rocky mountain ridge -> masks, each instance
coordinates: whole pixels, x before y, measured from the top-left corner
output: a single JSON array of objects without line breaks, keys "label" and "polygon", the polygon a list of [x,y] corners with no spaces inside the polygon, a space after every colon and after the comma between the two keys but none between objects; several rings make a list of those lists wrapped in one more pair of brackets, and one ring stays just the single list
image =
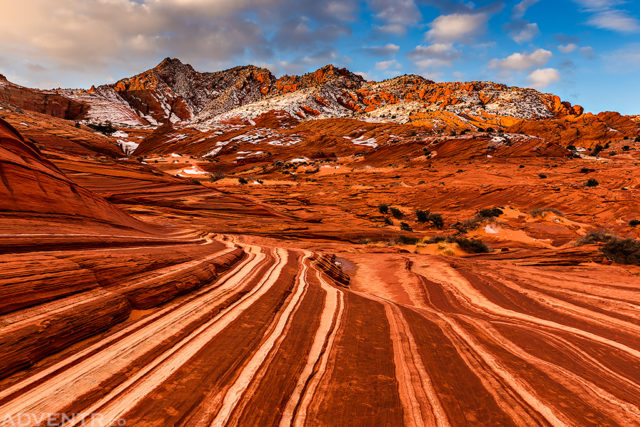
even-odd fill
[{"label": "rocky mountain ridge", "polygon": [[[58,104],[68,104],[60,113],[60,107],[51,112],[59,117],[90,122],[109,121],[119,126],[157,126],[165,122],[209,128],[222,121],[236,118],[251,120],[271,110],[285,111],[298,119],[353,117],[369,121],[405,123],[415,121],[420,114],[443,111],[465,118],[469,115],[480,117],[494,116],[511,117],[517,119],[553,119],[568,116],[581,116],[583,108],[563,101],[555,95],[541,93],[533,89],[519,88],[491,82],[459,82],[437,83],[416,75],[406,75],[379,82],[368,81],[346,69],[328,65],[313,72],[298,76],[284,76],[277,78],[267,69],[249,65],[216,72],[198,72],[190,65],[173,58],[167,58],[155,67],[137,75],[87,90],[64,89],[45,91],[24,88],[7,82],[2,83],[4,94],[3,101],[39,112],[46,112],[50,97]],[[28,97],[25,93],[32,94],[32,105],[25,101]]]}]

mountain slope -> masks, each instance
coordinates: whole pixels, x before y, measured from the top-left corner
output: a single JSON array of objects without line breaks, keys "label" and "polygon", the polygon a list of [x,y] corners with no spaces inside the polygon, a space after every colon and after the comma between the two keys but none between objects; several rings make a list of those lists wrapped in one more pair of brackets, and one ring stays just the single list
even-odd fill
[{"label": "mountain slope", "polygon": [[[369,82],[348,70],[330,65],[300,76],[283,76],[277,79],[269,70],[249,65],[216,72],[200,72],[177,59],[167,58],[154,68],[112,84],[93,87],[89,90],[65,90],[49,91],[45,95],[64,100],[73,107],[73,113],[64,113],[70,118],[98,122],[107,120],[122,126],[156,126],[166,122],[196,125],[201,128],[211,128],[219,122],[236,118],[251,120],[271,110],[282,110],[301,120],[316,118],[353,117],[375,121],[403,123],[422,120],[421,113],[448,112],[467,120],[469,115],[483,119],[496,116],[520,119],[549,119],[582,115],[582,107],[572,105],[551,94],[489,82],[437,83],[415,75],[407,75],[379,82]],[[27,108],[42,112],[46,102],[36,96],[32,106]]]}]

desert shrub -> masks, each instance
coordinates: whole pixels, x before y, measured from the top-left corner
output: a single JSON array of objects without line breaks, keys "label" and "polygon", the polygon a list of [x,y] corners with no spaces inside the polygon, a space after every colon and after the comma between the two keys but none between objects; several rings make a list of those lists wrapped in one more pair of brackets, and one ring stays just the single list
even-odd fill
[{"label": "desert shrub", "polygon": [[622,150],[626,152],[630,151],[630,146],[628,145],[626,145],[622,147]]},{"label": "desert shrub", "polygon": [[590,232],[578,240],[578,244],[581,244],[605,243],[609,241],[617,238],[617,236],[610,232],[606,230],[596,230]]},{"label": "desert shrub", "polygon": [[118,130],[112,125],[113,124],[109,121],[105,121],[104,123],[90,123],[86,126],[88,126],[96,131],[108,136],[109,136]]},{"label": "desert shrub", "polygon": [[401,230],[406,231],[412,231],[412,230],[411,226],[407,223],[405,222],[401,222],[400,225]]},{"label": "desert shrub", "polygon": [[584,167],[580,169],[580,172],[586,174],[593,172],[595,172],[595,169],[593,169]]},{"label": "desert shrub", "polygon": [[417,244],[420,240],[419,238],[411,236],[399,235],[396,240],[397,243],[401,244],[412,245]]},{"label": "desert shrub", "polygon": [[437,236],[432,238],[425,241],[428,244],[445,242],[453,243],[457,243],[460,248],[466,252],[471,253],[486,253],[491,252],[489,248],[485,243],[478,239],[470,239],[462,237],[456,236]]},{"label": "desert shrub", "polygon": [[452,226],[456,229],[461,233],[466,233],[473,230],[477,229],[485,219],[477,215],[476,216],[455,224]]},{"label": "desert shrub", "polygon": [[215,182],[224,178],[225,178],[225,176],[223,172],[218,170],[219,171],[215,171],[212,175],[211,173],[210,180],[211,182]]},{"label": "desert shrub", "polygon": [[497,217],[503,214],[503,210],[497,207],[493,207],[495,208],[489,208],[480,210],[478,213],[479,216],[485,218],[490,218]]},{"label": "desert shrub", "polygon": [[240,184],[248,184],[248,182],[246,178],[242,177],[241,177],[237,179]]},{"label": "desert shrub", "polygon": [[635,227],[639,225],[640,225],[640,220],[636,219],[634,219],[630,221],[629,224],[631,227]]},{"label": "desert shrub", "polygon": [[542,173],[541,172],[538,176],[542,179],[546,179],[547,177],[547,175]]},{"label": "desert shrub", "polygon": [[431,214],[429,220],[435,228],[440,229],[444,228],[444,221],[441,214]]},{"label": "desert shrub", "polygon": [[612,238],[600,249],[608,259],[621,264],[629,264],[640,265],[640,240],[628,239]]},{"label": "desert shrub", "polygon": [[418,222],[425,223],[429,222],[434,227],[438,229],[442,229],[444,225],[444,221],[441,214],[433,214],[428,211],[417,210],[416,213]]},{"label": "desert shrub", "polygon": [[189,183],[193,185],[202,185],[202,184],[199,180],[195,178],[192,178],[188,180]]},{"label": "desert shrub", "polygon": [[389,208],[388,205],[384,204],[379,204],[378,207],[379,212],[382,214],[386,214],[389,212]]},{"label": "desert shrub", "polygon": [[639,136],[635,138],[635,142],[640,142],[640,136]]},{"label": "desert shrub", "polygon": [[391,213],[394,218],[398,219],[402,219],[404,216],[404,214],[398,208],[392,207],[391,206],[390,211]]},{"label": "desert shrub", "polygon": [[471,239],[456,237],[454,242],[458,244],[460,248],[466,252],[473,253],[489,253],[489,247],[485,243],[478,239]]},{"label": "desert shrub", "polygon": [[611,156],[616,156],[617,154],[617,152],[615,151],[610,151],[609,154]]},{"label": "desert shrub", "polygon": [[597,156],[605,147],[599,144],[597,144],[595,148],[592,150],[591,155],[593,156]]},{"label": "desert shrub", "polygon": [[590,178],[585,184],[585,186],[590,187],[595,187],[599,185],[599,183],[596,179],[592,178]]},{"label": "desert shrub", "polygon": [[394,225],[393,221],[389,218],[387,216],[384,220],[385,224],[390,225]]},{"label": "desert shrub", "polygon": [[570,146],[567,146],[567,149],[572,151],[576,151],[577,150],[576,146],[572,145],[568,145]]},{"label": "desert shrub", "polygon": [[562,212],[557,209],[553,208],[545,207],[547,208],[537,208],[530,211],[530,215],[534,217],[540,217],[544,216],[547,212],[549,212],[553,213],[558,216],[564,216]]}]

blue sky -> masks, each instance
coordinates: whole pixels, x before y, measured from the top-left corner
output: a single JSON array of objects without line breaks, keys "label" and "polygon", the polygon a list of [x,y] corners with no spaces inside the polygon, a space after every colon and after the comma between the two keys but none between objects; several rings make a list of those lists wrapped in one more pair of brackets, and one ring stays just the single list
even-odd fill
[{"label": "blue sky", "polygon": [[7,4],[0,19],[0,72],[16,83],[36,87],[82,87],[114,81],[152,67],[166,56],[177,57],[201,71],[211,71],[250,63],[270,68],[276,75],[308,72],[328,63],[346,67],[370,79],[379,80],[407,73],[415,73],[437,81],[490,80],[554,93],[593,112],[611,110],[640,115],[640,2],[631,0],[525,0],[521,1],[389,0],[328,0],[322,1],[256,0],[26,0]]}]

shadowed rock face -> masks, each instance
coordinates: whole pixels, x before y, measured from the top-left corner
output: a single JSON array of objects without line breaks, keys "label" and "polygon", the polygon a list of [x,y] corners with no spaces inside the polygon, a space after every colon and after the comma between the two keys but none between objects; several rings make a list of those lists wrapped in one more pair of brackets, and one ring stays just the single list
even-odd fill
[{"label": "shadowed rock face", "polygon": [[[235,107],[227,118],[203,126],[177,121],[156,126],[121,127],[109,137],[83,125],[6,104],[0,112],[0,333],[0,415],[17,423],[21,415],[82,414],[74,422],[92,422],[83,414],[96,414],[97,425],[198,425],[636,425],[640,423],[640,289],[639,266],[615,264],[602,251],[607,232],[637,241],[639,179],[638,119],[610,113],[592,116],[546,95],[485,82],[436,84],[412,75],[375,84],[331,66],[305,76],[276,79],[251,66],[202,77],[207,83],[194,83],[200,74],[176,60],[166,60],[152,71],[88,94],[65,92],[65,96],[118,100],[120,117],[152,123],[166,104],[133,113],[126,97],[148,106],[160,91],[193,113],[196,104],[219,112],[241,103],[241,94],[296,106],[243,116]],[[322,116],[338,105],[362,108],[361,117],[407,103],[407,97],[440,106],[437,111],[407,112],[408,124]],[[501,111],[535,111],[542,104],[550,114],[538,120],[458,111],[482,104],[493,109],[515,94],[518,100]],[[206,89],[218,83],[230,104],[200,104],[196,88]],[[597,157],[566,148],[609,144]]]},{"label": "shadowed rock face", "polygon": [[78,120],[83,119],[91,106],[84,103],[74,100],[51,91],[43,91],[22,87],[9,82],[3,75],[0,75],[0,104],[4,103],[13,105],[23,109],[38,112],[60,118],[71,120]]}]

